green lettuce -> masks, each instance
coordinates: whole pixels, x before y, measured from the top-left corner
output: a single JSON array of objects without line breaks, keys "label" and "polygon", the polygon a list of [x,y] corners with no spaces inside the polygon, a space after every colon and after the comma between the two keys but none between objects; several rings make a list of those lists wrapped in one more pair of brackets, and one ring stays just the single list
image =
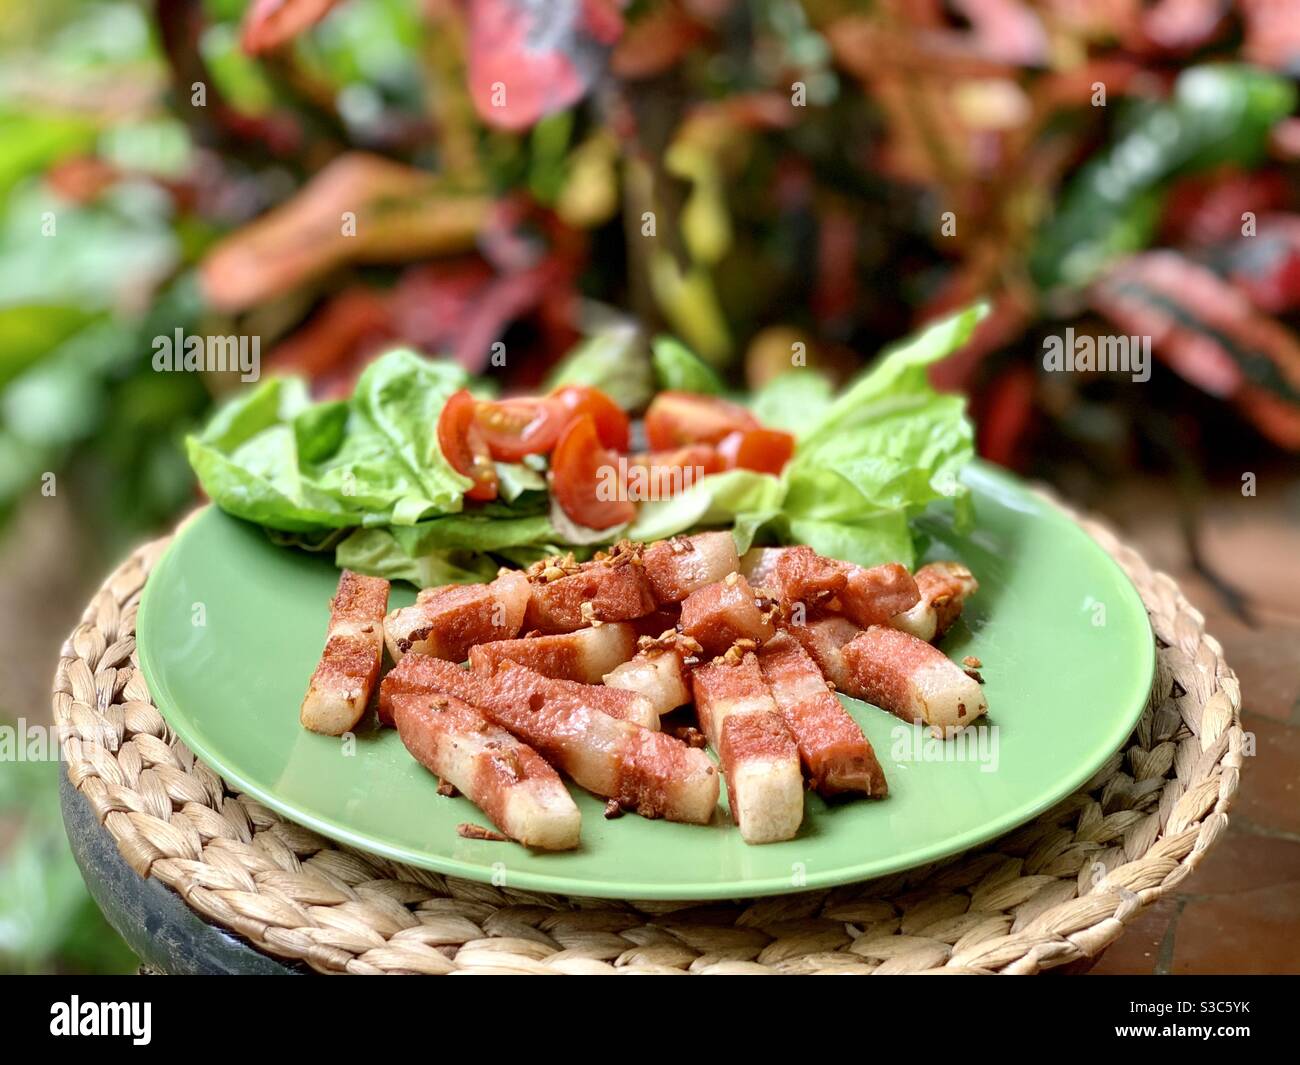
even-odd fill
[{"label": "green lettuce", "polygon": [[678,340],[670,336],[659,336],[654,339],[651,346],[653,366],[657,383],[661,390],[680,391],[718,395],[725,391],[724,383],[713,369]]},{"label": "green lettuce", "polygon": [[206,494],[225,511],[273,530],[300,533],[355,526],[410,525],[429,513],[458,512],[470,481],[454,471],[442,455],[436,440],[437,417],[449,395],[467,384],[467,374],[454,364],[429,361],[403,348],[375,360],[362,375],[351,400],[312,404],[304,382],[296,378],[273,378],[222,408],[202,432],[187,439],[188,457]]},{"label": "green lettuce", "polygon": [[960,479],[960,471],[973,455],[973,437],[962,396],[939,394],[928,384],[927,367],[963,345],[986,310],[978,305],[929,326],[891,350],[832,401],[825,379],[809,371],[794,371],[775,380],[753,402],[765,422],[796,432],[796,451],[779,478],[740,470],[706,476],[686,491],[666,501],[644,504],[628,535],[640,539],[662,538],[700,526],[732,526],[738,549],[744,551],[758,538],[804,543],[823,554],[868,566],[891,560],[913,565],[915,552],[910,521],[933,502],[950,501],[959,526],[969,522],[969,491]]},{"label": "green lettuce", "polygon": [[[575,548],[581,556],[618,534],[649,541],[700,528],[730,528],[741,551],[755,542],[802,542],[825,554],[866,565],[887,561],[914,562],[914,519],[932,503],[949,502],[959,523],[969,519],[969,498],[959,474],[972,455],[972,434],[961,397],[937,394],[929,385],[926,368],[964,343],[984,311],[977,306],[931,325],[890,351],[836,397],[824,377],[805,369],[783,375],[751,398],[751,404],[763,423],[796,433],[796,452],[779,477],[742,469],[709,475],[669,500],[643,502],[631,527],[602,533],[575,527],[554,505],[546,490],[544,460],[497,464],[500,498],[463,511],[463,493],[471,483],[452,468],[438,446],[436,424],[449,395],[473,383],[461,368],[399,348],[366,368],[350,400],[313,403],[301,379],[271,379],[223,407],[204,430],[187,441],[190,460],[207,494],[225,511],[263,526],[278,542],[334,552],[338,566],[423,585],[488,579],[501,562],[522,566],[559,550]],[[609,377],[631,357],[632,335],[615,331],[582,345],[560,377],[561,381]],[[700,378],[698,360],[685,349],[660,339],[655,346],[655,366],[665,383],[711,390],[715,379]]]}]

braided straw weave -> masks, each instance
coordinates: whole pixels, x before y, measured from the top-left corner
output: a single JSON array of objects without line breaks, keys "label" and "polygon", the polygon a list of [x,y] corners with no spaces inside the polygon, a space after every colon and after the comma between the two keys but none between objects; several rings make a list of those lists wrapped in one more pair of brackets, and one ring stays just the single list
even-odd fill
[{"label": "braided straw weave", "polygon": [[267,953],[329,973],[788,973],[1035,972],[1098,956],[1136,915],[1187,877],[1225,828],[1243,757],[1239,686],[1199,613],[1166,574],[1154,572],[1104,526],[1072,515],[1128,573],[1146,605],[1158,642],[1158,662],[1152,699],[1130,739],[1078,793],[1002,839],[948,860],[878,880],[834,889],[729,903],[641,902],[568,898],[510,890],[416,869],[334,844],[229,788],[176,738],[152,701],[136,659],[134,621],[144,582],[166,541],[142,547],[109,578],[62,649],[52,698],[71,783],[84,795],[132,868],[176,890],[204,919],[234,931]]}]

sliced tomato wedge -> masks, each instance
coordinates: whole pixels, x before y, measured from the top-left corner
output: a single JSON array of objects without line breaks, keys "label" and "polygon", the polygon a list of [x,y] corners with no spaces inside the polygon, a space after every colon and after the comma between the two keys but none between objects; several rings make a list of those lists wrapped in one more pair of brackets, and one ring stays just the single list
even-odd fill
[{"label": "sliced tomato wedge", "polygon": [[697,444],[671,450],[635,454],[627,457],[629,497],[638,502],[647,500],[669,498],[690,487],[702,476],[722,471],[725,466],[717,450],[710,445]]},{"label": "sliced tomato wedge", "polygon": [[495,401],[479,401],[476,405],[475,422],[493,458],[506,462],[515,462],[530,454],[550,452],[567,420],[567,412],[561,404],[552,400],[532,397],[519,397]]},{"label": "sliced tomato wedge", "polygon": [[717,397],[671,391],[659,393],[651,403],[645,415],[645,425],[648,441],[652,450],[665,451],[696,443],[716,444],[731,432],[759,428],[759,423],[746,408]]},{"label": "sliced tomato wedge", "polygon": [[551,487],[555,498],[566,515],[578,524],[595,529],[602,529],[632,521],[636,514],[636,507],[627,497],[625,482],[620,475],[619,455],[601,445],[594,418],[584,413],[574,419],[562,432],[551,456]]},{"label": "sliced tomato wedge", "polygon": [[754,428],[730,433],[718,443],[717,450],[726,469],[739,468],[774,474],[779,474],[793,455],[795,447],[795,438],[784,431],[766,428]]},{"label": "sliced tomato wedge", "polygon": [[476,412],[477,402],[467,390],[462,389],[449,397],[439,417],[437,428],[438,443],[443,455],[454,469],[475,483],[465,492],[466,498],[478,500],[496,499],[498,482],[489,447],[477,425]]},{"label": "sliced tomato wedge", "polygon": [[599,440],[605,447],[624,452],[629,448],[630,436],[629,419],[624,411],[605,393],[593,387],[577,385],[568,385],[556,390],[551,397],[565,408],[569,420],[583,414],[589,415],[593,418]]}]

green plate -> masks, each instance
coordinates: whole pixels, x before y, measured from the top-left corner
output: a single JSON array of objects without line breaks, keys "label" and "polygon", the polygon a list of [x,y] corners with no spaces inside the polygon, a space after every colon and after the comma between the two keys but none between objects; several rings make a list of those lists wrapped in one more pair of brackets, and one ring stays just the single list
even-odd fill
[{"label": "green plate", "polygon": [[[208,507],[180,532],[148,580],[137,625],[140,663],[162,714],[191,749],[230,783],[291,819],[338,841],[412,865],[520,889],[631,899],[738,898],[829,886],[888,874],[959,852],[1014,828],[1080,787],[1124,741],[1143,709],[1153,679],[1154,643],[1143,603],[1116,564],[1070,520],[1003,473],[977,466],[966,475],[975,495],[977,522],[969,537],[938,528],[930,556],[959,558],[975,571],[982,585],[943,647],[955,659],[979,657],[991,713],[971,742],[930,743],[916,730],[869,705],[844,699],[877,750],[891,789],[886,800],[827,804],[810,793],[803,828],[791,842],[746,846],[721,810],[710,826],[687,826],[629,816],[604,820],[602,802],[573,787],[583,818],[581,847],[565,854],[535,853],[511,843],[468,840],[456,834],[459,822],[489,823],[467,799],[438,797],[435,778],[408,756],[395,732],[365,723],[350,742],[307,733],[298,724],[298,707],[322,645],[337,574],[328,559],[273,546],[261,530]],[[395,587],[392,606],[413,602],[412,590]]]}]

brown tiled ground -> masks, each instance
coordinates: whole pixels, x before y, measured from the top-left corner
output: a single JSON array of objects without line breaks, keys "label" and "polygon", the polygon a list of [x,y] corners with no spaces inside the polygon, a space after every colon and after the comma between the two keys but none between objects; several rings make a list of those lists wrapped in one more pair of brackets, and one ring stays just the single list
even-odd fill
[{"label": "brown tiled ground", "polygon": [[1153,500],[1173,500],[1166,485],[1132,485],[1102,507],[1152,562],[1175,577],[1191,601],[1207,616],[1207,629],[1223,643],[1226,658],[1241,678],[1245,729],[1254,737],[1255,753],[1246,763],[1228,832],[1176,895],[1147,911],[1104,956],[1093,973],[1300,973],[1300,493],[1296,482],[1261,477],[1258,497],[1244,498],[1233,492],[1216,492],[1203,510],[1203,551],[1207,564],[1244,594],[1253,625],[1234,615],[1212,584],[1194,572],[1168,510],[1153,506]]}]

